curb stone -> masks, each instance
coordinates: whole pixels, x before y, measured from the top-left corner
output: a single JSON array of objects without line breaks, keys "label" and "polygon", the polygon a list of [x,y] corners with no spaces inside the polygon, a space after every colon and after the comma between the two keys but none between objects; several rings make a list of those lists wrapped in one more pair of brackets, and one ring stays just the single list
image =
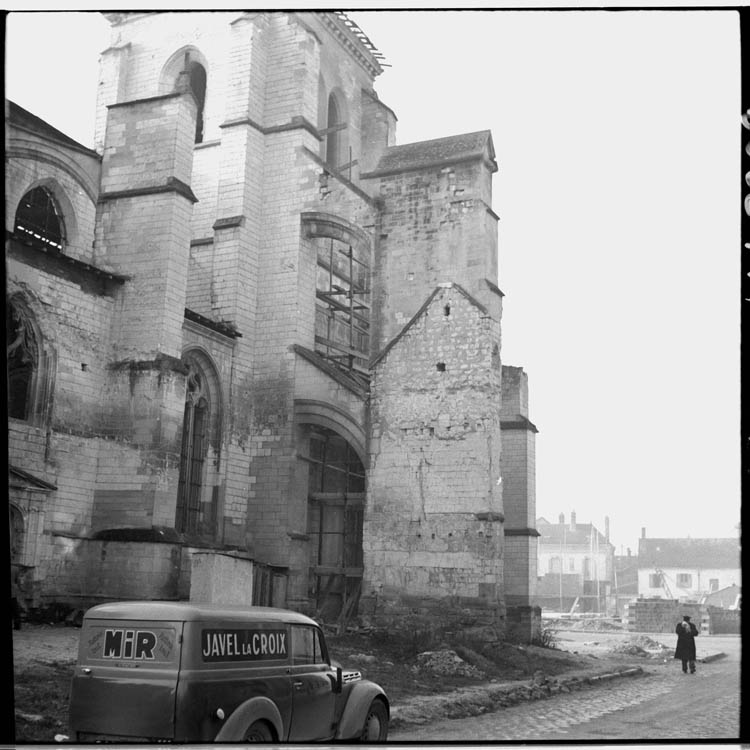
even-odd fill
[{"label": "curb stone", "polygon": [[702,656],[696,659],[699,663],[709,663],[725,657],[728,655],[723,652],[716,652]]},{"label": "curb stone", "polygon": [[610,672],[561,678],[547,678],[540,682],[529,680],[500,684],[488,683],[476,687],[464,688],[441,694],[412,698],[404,703],[391,706],[390,728],[396,729],[411,725],[418,725],[441,719],[456,719],[487,713],[525,701],[544,699],[552,695],[569,692],[615,679],[643,675],[645,670],[638,666]]}]

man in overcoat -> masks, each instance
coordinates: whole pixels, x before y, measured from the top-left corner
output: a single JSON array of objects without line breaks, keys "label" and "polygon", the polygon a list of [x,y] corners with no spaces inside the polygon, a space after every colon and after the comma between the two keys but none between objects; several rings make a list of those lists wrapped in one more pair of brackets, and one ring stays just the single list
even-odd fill
[{"label": "man in overcoat", "polygon": [[681,660],[683,673],[687,673],[689,668],[691,674],[694,674],[696,670],[696,653],[695,638],[699,634],[697,628],[691,621],[690,615],[683,615],[683,621],[676,626],[677,642],[674,658]]}]

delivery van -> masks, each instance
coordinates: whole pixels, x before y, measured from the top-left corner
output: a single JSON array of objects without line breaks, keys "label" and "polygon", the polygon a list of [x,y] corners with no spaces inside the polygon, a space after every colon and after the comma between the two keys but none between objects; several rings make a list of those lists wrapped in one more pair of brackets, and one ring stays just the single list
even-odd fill
[{"label": "delivery van", "polygon": [[354,670],[345,670],[331,661],[322,629],[312,618],[287,610],[264,607],[241,607],[175,602],[142,601],[105,604],[91,608],[84,615],[70,699],[70,740],[81,742],[299,742],[345,740],[386,741],[391,706],[383,689]]}]

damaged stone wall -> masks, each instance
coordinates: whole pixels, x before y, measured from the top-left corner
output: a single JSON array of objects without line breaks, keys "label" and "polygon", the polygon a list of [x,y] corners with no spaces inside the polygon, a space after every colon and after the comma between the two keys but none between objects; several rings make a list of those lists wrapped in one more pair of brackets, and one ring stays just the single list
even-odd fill
[{"label": "damaged stone wall", "polygon": [[374,366],[371,399],[370,469],[364,532],[365,577],[360,613],[376,622],[397,627],[399,619],[414,613],[431,627],[457,627],[463,630],[479,629],[491,640],[502,631],[504,613],[503,586],[503,514],[500,478],[500,365],[492,353],[497,343],[496,327],[483,308],[456,286],[448,285],[439,288],[413,323]]},{"label": "damaged stone wall", "polygon": [[363,175],[384,207],[379,224],[379,251],[376,255],[374,269],[374,293],[373,352],[381,351],[408,322],[437,284],[450,281],[459,284],[487,308],[498,322],[501,317],[501,295],[495,286],[498,274],[497,245],[497,217],[491,210],[491,178],[495,168],[493,146],[488,132],[463,137],[442,139],[396,147],[388,151],[374,170]]},{"label": "damaged stone wall", "polygon": [[[92,240],[95,215],[95,198],[100,166],[97,155],[81,147],[73,151],[63,137],[55,138],[31,115],[9,103],[10,117],[7,124],[6,241],[7,299],[23,310],[32,322],[39,357],[28,419],[8,419],[8,462],[35,478],[12,488],[8,497],[22,518],[21,539],[13,561],[23,566],[24,601],[27,606],[38,606],[52,597],[77,595],[83,576],[77,548],[90,527],[101,433],[102,391],[106,377],[107,337],[116,302],[116,285],[81,270],[94,261]],[[51,194],[58,210],[64,238],[64,253],[41,252],[34,243],[14,235],[16,211],[23,196],[35,186],[42,186]],[[33,479],[49,484],[40,488]]]},{"label": "damaged stone wall", "polygon": [[[289,576],[287,605],[303,610],[310,603],[308,583],[315,552],[309,533],[310,488],[299,447],[311,425],[333,430],[354,447],[368,478],[363,611],[389,619],[414,610],[427,620],[500,633],[505,612],[503,558],[521,542],[503,534],[501,435],[500,293],[497,282],[497,217],[490,208],[494,152],[488,131],[395,147],[396,118],[371,89],[380,63],[336,13],[197,13],[112,14],[112,45],[102,56],[95,143],[103,150],[103,177],[89,185],[91,205],[79,215],[88,236],[70,245],[74,256],[122,275],[120,288],[85,309],[97,327],[55,332],[75,347],[59,372],[63,386],[57,394],[73,439],[18,433],[35,451],[66,445],[65,470],[41,471],[64,488],[47,513],[58,534],[43,554],[61,561],[50,573],[54,586],[95,575],[97,555],[106,547],[107,583],[118,596],[187,596],[189,539],[94,538],[89,551],[71,539],[112,530],[174,529],[186,393],[186,352],[199,351],[214,373],[221,434],[207,450],[200,497],[218,503],[220,532],[212,544],[233,546]],[[349,377],[316,353],[317,241],[322,237],[363,244],[372,259],[370,354],[376,356],[370,414],[366,380]],[[201,144],[194,143],[197,106],[192,94],[176,86],[186,59],[202,63],[208,72]],[[333,93],[340,107],[339,137],[327,139],[328,98]],[[98,355],[86,374],[77,371],[85,338]],[[110,580],[133,544],[127,586]],[[82,303],[66,286],[61,301],[72,309]],[[97,414],[74,408],[92,393]],[[340,159],[327,164],[327,148],[336,140]],[[89,483],[78,493],[71,478]]]}]

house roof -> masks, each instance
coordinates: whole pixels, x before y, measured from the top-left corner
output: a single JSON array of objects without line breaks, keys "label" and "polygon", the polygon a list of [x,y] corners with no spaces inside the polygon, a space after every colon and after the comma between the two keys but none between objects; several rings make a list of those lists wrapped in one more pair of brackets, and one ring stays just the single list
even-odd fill
[{"label": "house roof", "polygon": [[376,167],[368,176],[387,174],[423,169],[435,166],[487,158],[496,170],[494,149],[490,130],[476,132],[393,146],[385,150]]},{"label": "house roof", "polygon": [[678,567],[695,569],[700,568],[735,569],[740,568],[740,549],[739,540],[735,538],[688,538],[684,539],[668,538],[640,538],[639,543],[638,560],[640,568],[667,568]]},{"label": "house roof", "polygon": [[735,584],[729,586],[710,593],[705,598],[704,604],[725,608],[733,606],[737,601],[737,597],[741,595],[741,588]]},{"label": "house roof", "polygon": [[14,488],[34,491],[49,492],[57,490],[56,486],[14,465],[8,465],[9,481],[9,486]]},{"label": "house roof", "polygon": [[10,100],[6,100],[6,116],[11,124],[36,133],[40,136],[57,142],[61,144],[84,152],[98,159],[101,157],[96,152],[71,138],[42,119]]},{"label": "house roof", "polygon": [[539,542],[551,546],[564,544],[568,546],[573,545],[580,545],[591,546],[592,533],[595,544],[598,538],[598,546],[610,545],[605,536],[590,523],[576,523],[574,530],[569,523],[557,524],[548,523],[545,518],[538,518],[536,526],[541,536]]}]

